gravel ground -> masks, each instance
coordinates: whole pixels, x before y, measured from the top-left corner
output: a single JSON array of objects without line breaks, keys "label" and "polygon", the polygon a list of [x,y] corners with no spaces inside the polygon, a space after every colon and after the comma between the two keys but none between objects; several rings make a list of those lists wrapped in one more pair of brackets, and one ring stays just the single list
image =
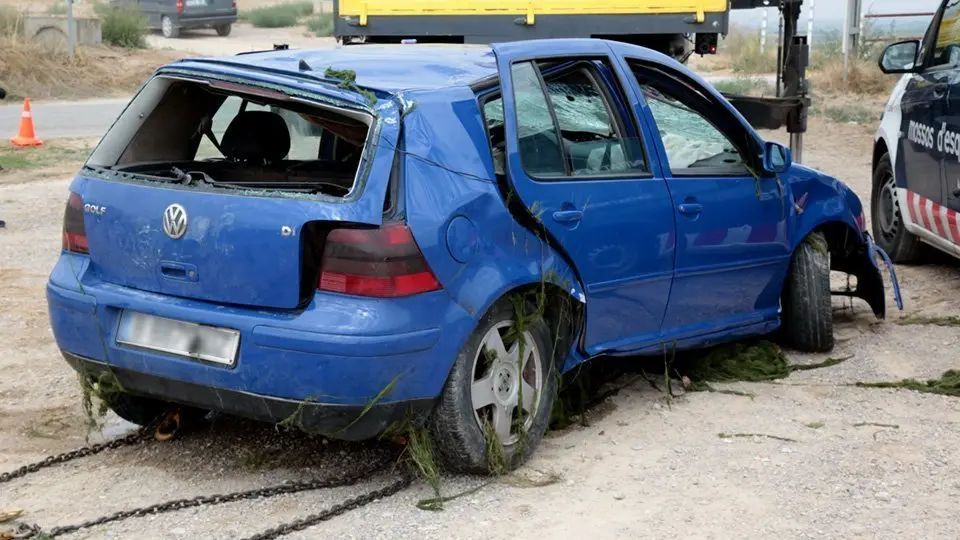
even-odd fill
[{"label": "gravel ground", "polygon": [[[883,323],[875,320],[864,303],[836,304],[838,346],[829,356],[854,356],[831,368],[799,372],[777,383],[727,385],[754,394],[753,398],[715,393],[689,394],[669,401],[645,382],[630,385],[589,414],[590,424],[549,434],[528,466],[512,477],[489,483],[476,492],[447,503],[443,512],[417,510],[416,502],[432,494],[421,482],[402,493],[293,535],[288,538],[511,538],[525,537],[668,538],[959,538],[956,510],[960,505],[960,464],[954,458],[960,442],[960,400],[908,391],[856,388],[852,382],[936,377],[956,365],[957,328],[895,323],[903,314],[960,315],[960,263],[937,257],[932,264],[897,268],[907,308]],[[0,509],[24,508],[27,520],[48,527],[70,524],[120,510],[167,500],[269,486],[279,482],[362,472],[397,455],[393,445],[344,444],[278,432],[272,427],[224,418],[209,428],[167,443],[152,442],[79,460],[0,486]],[[86,434],[75,377],[59,357],[49,331],[43,285],[57,255],[67,180],[35,181],[9,173],[0,177],[0,206],[9,228],[0,231],[0,282],[5,308],[0,316],[0,420],[0,472],[85,444]],[[238,538],[322,510],[348,497],[391,482],[390,473],[375,473],[353,486],[137,518],[98,527],[64,538]],[[828,124],[814,118],[807,141],[807,162],[841,177],[868,201],[871,130],[861,126]],[[485,478],[444,478],[443,494],[455,494],[488,482]],[[130,426],[110,416],[105,436],[122,435]],[[557,474],[559,482],[539,488],[521,480]],[[791,362],[812,363],[828,356],[789,354]],[[721,438],[720,433],[757,436]]]}]

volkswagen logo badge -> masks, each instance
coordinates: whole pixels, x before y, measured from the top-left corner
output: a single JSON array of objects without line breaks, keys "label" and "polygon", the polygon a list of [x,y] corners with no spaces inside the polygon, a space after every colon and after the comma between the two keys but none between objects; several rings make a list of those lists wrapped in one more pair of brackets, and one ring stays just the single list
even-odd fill
[{"label": "volkswagen logo badge", "polygon": [[180,238],[187,232],[188,219],[186,210],[180,204],[172,204],[165,209],[163,216],[163,228],[165,232],[170,238],[175,240]]}]

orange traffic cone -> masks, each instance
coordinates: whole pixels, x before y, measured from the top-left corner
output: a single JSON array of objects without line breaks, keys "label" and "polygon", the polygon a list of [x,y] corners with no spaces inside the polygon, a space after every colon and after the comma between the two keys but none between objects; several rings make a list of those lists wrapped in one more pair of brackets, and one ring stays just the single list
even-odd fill
[{"label": "orange traffic cone", "polygon": [[24,99],[24,109],[22,113],[18,135],[10,139],[11,143],[15,146],[20,147],[29,147],[42,146],[44,142],[36,138],[32,116],[30,102],[30,98]]}]

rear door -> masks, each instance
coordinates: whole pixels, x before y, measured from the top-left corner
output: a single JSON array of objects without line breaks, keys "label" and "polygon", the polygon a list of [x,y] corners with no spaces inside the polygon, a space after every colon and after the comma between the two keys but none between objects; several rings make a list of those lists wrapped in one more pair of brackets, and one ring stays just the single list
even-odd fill
[{"label": "rear door", "polygon": [[181,16],[184,20],[208,18],[228,15],[235,11],[233,4],[233,0],[184,0],[184,10]]},{"label": "rear door", "polygon": [[933,105],[937,130],[937,149],[942,155],[943,161],[940,198],[933,204],[925,204],[921,214],[926,220],[921,219],[919,223],[938,237],[941,248],[960,255],[960,224],[957,219],[960,208],[960,0],[949,0],[945,5],[936,40],[932,63],[937,65],[930,70],[938,81],[946,86],[945,96]]},{"label": "rear door", "polygon": [[484,114],[489,127],[501,118],[506,140],[506,168],[509,181],[531,216],[539,220],[554,243],[572,262],[587,291],[585,347],[589,355],[612,350],[631,350],[657,341],[669,291],[674,257],[674,218],[667,186],[649,159],[634,113],[638,104],[624,90],[623,77],[610,58],[609,49],[602,41],[587,45],[560,44],[545,55],[542,44],[518,43],[495,46],[503,98],[484,102]]},{"label": "rear door", "polygon": [[[895,174],[899,187],[905,188],[910,192],[909,199],[914,205],[909,214],[913,222],[929,231],[936,225],[929,219],[924,207],[941,204],[943,193],[942,183],[943,171],[943,139],[937,140],[945,119],[950,70],[945,68],[943,49],[937,46],[939,24],[943,10],[942,5],[926,33],[919,56],[924,66],[920,72],[910,75],[901,100],[902,117]],[[945,3],[956,3],[955,0],[945,0]]]},{"label": "rear door", "polygon": [[791,247],[788,237],[788,219],[792,212],[788,186],[779,185],[776,177],[755,177],[751,170],[759,170],[760,145],[742,122],[694,81],[664,66],[627,56],[625,60],[631,71],[636,88],[643,94],[648,113],[647,119],[652,122],[660,144],[656,144],[676,213],[677,253],[673,285],[663,325],[665,340],[681,339],[774,320],[778,317],[781,285],[789,264]]},{"label": "rear door", "polygon": [[[89,209],[84,217],[93,272],[100,280],[135,289],[226,304],[288,309],[299,306],[302,291],[316,289],[316,275],[302,275],[305,257],[319,259],[325,230],[344,224],[381,225],[383,218],[384,204],[398,138],[399,114],[391,101],[380,101],[376,120],[370,131],[353,192],[342,197],[282,191],[278,189],[214,187],[196,179],[191,183],[152,181],[128,172],[114,172],[109,168],[87,168],[72,186]],[[128,107],[91,157],[90,165],[116,162],[113,147],[127,155],[129,148],[139,147],[148,161],[156,161],[154,150],[179,158],[179,140],[197,129],[195,120],[184,112],[182,121],[168,119],[193,106],[202,112],[204,100],[211,99],[204,85],[177,82],[169,91],[156,90],[155,84],[169,84],[155,78]],[[239,108],[235,96],[224,99],[213,119],[213,130],[218,133]],[[202,161],[216,151],[209,142],[190,152],[194,171],[217,161]],[[319,140],[314,141],[312,150],[291,144],[288,156],[306,164],[319,153]],[[272,98],[284,103],[280,94],[258,91],[257,99]],[[326,86],[304,84],[332,94],[341,92]],[[226,173],[220,182],[240,181]],[[235,92],[237,84],[223,83]],[[256,112],[270,114],[262,105]],[[129,132],[139,133],[132,140]]]}]

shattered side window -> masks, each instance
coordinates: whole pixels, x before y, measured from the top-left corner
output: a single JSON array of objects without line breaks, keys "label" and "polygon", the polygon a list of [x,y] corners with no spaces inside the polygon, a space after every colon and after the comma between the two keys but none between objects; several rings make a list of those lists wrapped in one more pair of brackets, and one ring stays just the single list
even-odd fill
[{"label": "shattered side window", "polygon": [[537,72],[530,61],[513,65],[512,70],[517,119],[518,138],[520,157],[525,170],[532,175],[547,176],[561,176],[566,173],[566,169],[563,151],[546,97],[543,93]]},{"label": "shattered side window", "polygon": [[[632,120],[618,118],[618,109],[611,105],[610,94],[619,91],[605,85],[594,72],[595,62],[575,60],[549,64],[525,62],[515,64],[510,68],[513,79],[513,96],[516,109],[519,153],[524,170],[532,176],[541,178],[598,177],[628,173],[648,174],[642,141],[625,133],[626,124],[633,126]],[[499,95],[482,101],[482,111],[491,145],[495,172],[499,175],[505,172],[506,140],[503,103]]]},{"label": "shattered side window", "polygon": [[720,168],[746,172],[742,158],[734,144],[707,119],[674,96],[668,95],[651,85],[641,83],[640,86],[655,121],[666,152],[670,168],[675,174],[679,171],[696,172],[690,169],[703,168]]},{"label": "shattered side window", "polygon": [[621,131],[613,109],[609,107],[599,83],[586,68],[578,68],[553,76],[547,76],[545,82],[548,94],[556,115],[564,145],[572,166],[572,172],[574,176],[613,174],[628,172],[646,172],[645,162],[632,156],[642,155],[636,140],[629,140]]}]

